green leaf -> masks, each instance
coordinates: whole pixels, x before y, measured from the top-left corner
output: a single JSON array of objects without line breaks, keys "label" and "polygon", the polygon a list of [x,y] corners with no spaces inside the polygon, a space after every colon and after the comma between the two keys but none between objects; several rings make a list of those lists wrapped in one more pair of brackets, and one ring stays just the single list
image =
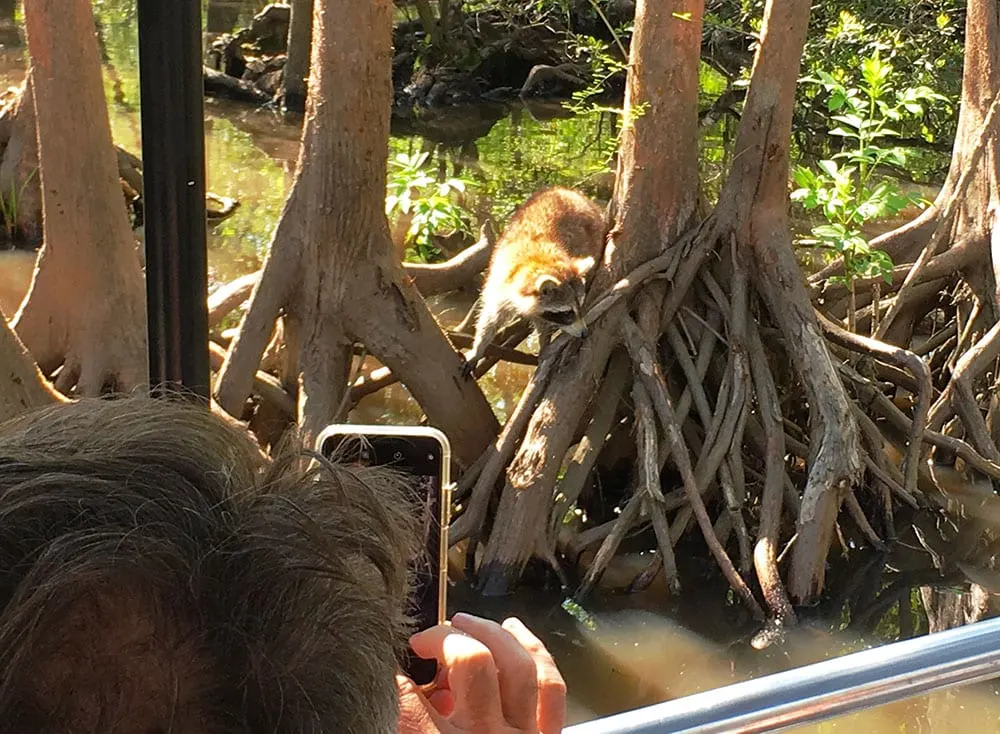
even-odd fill
[{"label": "green leaf", "polygon": [[822,240],[836,240],[843,239],[847,234],[847,230],[843,225],[837,224],[830,224],[826,225],[821,225],[814,227],[811,231],[813,235]]},{"label": "green leaf", "polygon": [[817,75],[822,81],[822,83],[831,87],[839,86],[839,84],[833,76],[827,72],[823,71],[818,71]]},{"label": "green leaf", "polygon": [[842,126],[839,126],[829,131],[829,135],[855,139],[859,139],[860,137],[859,133],[855,130],[851,130]]},{"label": "green leaf", "polygon": [[861,130],[865,122],[861,117],[855,114],[851,114],[849,115],[838,115],[831,117],[834,121],[842,123],[847,126],[856,130]]},{"label": "green leaf", "polygon": [[795,168],[793,172],[793,179],[796,184],[801,187],[812,187],[816,185],[817,181],[817,177],[811,169],[800,165]]},{"label": "green leaf", "polygon": [[846,92],[838,90],[833,92],[827,101],[827,108],[829,112],[833,112],[843,107],[847,100]]},{"label": "green leaf", "polygon": [[831,160],[822,160],[817,163],[818,167],[832,177],[836,178],[838,174],[838,167],[835,161]]}]

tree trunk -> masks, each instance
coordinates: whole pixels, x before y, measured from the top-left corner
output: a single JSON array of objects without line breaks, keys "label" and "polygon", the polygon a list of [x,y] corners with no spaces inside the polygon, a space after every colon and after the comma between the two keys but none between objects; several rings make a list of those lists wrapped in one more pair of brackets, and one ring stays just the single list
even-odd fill
[{"label": "tree trunk", "polygon": [[[939,231],[921,244],[928,258],[948,246],[970,252],[962,274],[974,295],[975,305],[962,310],[978,309],[980,316],[970,325],[964,353],[954,355],[955,369],[931,412],[929,428],[941,431],[957,411],[962,419],[961,427],[952,427],[949,433],[960,433],[961,428],[979,453],[995,459],[998,447],[973,396],[987,379],[995,380],[995,358],[987,353],[970,372],[962,365],[978,353],[995,351],[1000,279],[1000,218],[1000,162],[1000,114],[996,113],[1000,98],[1000,5],[994,0],[968,0],[965,51],[960,115],[948,178],[936,200],[934,224]],[[985,611],[982,589],[974,584],[969,592],[959,593],[924,586],[921,591],[932,632],[981,619]],[[966,410],[962,410],[962,396],[968,396]],[[951,204],[953,218],[946,215]],[[992,258],[992,268],[983,266]]]},{"label": "tree trunk", "polygon": [[[619,169],[612,211],[613,222],[601,272],[597,273],[591,292],[601,293],[622,275],[655,254],[662,253],[689,223],[697,192],[697,149],[690,142],[697,139],[698,68],[703,4],[700,0],[641,1],[637,4]],[[536,409],[507,473],[507,480],[481,567],[480,586],[485,594],[505,594],[516,582],[532,554],[543,552],[550,542],[545,535],[555,482],[588,404],[580,397],[595,395],[612,349],[620,343],[622,319],[628,315],[622,306],[610,311],[582,344],[569,344],[562,354],[560,366]],[[458,536],[464,533],[479,534],[485,498],[491,493],[493,478],[486,476],[475,487],[477,512],[460,521]]]},{"label": "tree trunk", "polygon": [[4,314],[0,312],[0,421],[4,421],[27,410],[43,406],[64,399],[52,387],[41,373],[24,346],[10,327]]},{"label": "tree trunk", "polygon": [[[972,248],[971,265],[965,268],[964,276],[985,304],[990,304],[994,322],[998,315],[996,273],[1000,271],[1000,252],[993,252],[993,269],[981,267],[990,257],[991,234],[997,225],[1000,214],[1000,183],[997,178],[1000,160],[1000,115],[992,115],[986,134],[985,149],[977,154],[976,147],[992,105],[1000,93],[1000,4],[990,0],[969,0],[967,10],[965,53],[960,113],[948,182],[939,197],[957,195],[961,197],[951,241],[952,245]],[[962,174],[972,169],[973,173],[964,195],[955,190]]]},{"label": "tree trunk", "polygon": [[859,439],[850,404],[817,323],[802,274],[794,254],[788,220],[789,143],[797,76],[809,18],[811,0],[767,1],[760,44],[733,154],[734,166],[724,188],[715,215],[722,225],[721,231],[734,231],[741,260],[750,265],[759,291],[785,337],[787,351],[807,393],[810,413],[811,447],[809,474],[797,523],[798,538],[794,547],[790,579],[791,594],[801,603],[806,603],[822,590],[827,556],[842,496],[860,478],[861,464]]},{"label": "tree trunk", "polygon": [[264,269],[218,379],[217,402],[233,415],[241,416],[258,366],[280,311],[298,346],[300,420],[307,435],[313,436],[335,416],[347,386],[352,342],[359,341],[403,382],[431,420],[451,438],[458,461],[471,464],[497,432],[496,420],[478,385],[461,377],[463,361],[444,336],[395,255],[384,211],[385,184],[391,87],[390,53],[392,6],[388,0],[358,3],[347,0],[317,0],[315,4],[310,82],[302,146],[295,180],[276,230]]},{"label": "tree trunk", "polygon": [[286,63],[284,67],[282,96],[284,109],[292,112],[304,113],[306,106],[307,81],[309,74],[310,51],[312,36],[312,21],[314,0],[292,0],[291,15],[288,34]]},{"label": "tree trunk", "polygon": [[44,242],[30,291],[14,322],[15,329],[46,375],[59,371],[55,386],[66,392],[75,387],[80,394],[93,395],[108,387],[125,391],[146,382],[145,297],[138,255],[122,195],[104,96],[98,48],[90,3],[86,0],[32,0],[25,8],[39,146]]}]

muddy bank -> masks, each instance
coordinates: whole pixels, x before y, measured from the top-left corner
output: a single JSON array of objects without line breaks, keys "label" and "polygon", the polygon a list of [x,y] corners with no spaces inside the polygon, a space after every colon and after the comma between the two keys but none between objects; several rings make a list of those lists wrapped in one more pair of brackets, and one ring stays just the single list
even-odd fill
[{"label": "muddy bank", "polygon": [[[622,63],[629,40],[627,33],[612,33],[609,27],[624,29],[631,22],[635,8],[634,0],[618,0],[607,4],[603,19],[589,2],[574,2],[566,16],[535,17],[530,9],[505,10],[493,8],[469,12],[445,9],[445,17],[427,17],[404,6],[401,12],[408,17],[394,26],[392,76],[394,93],[393,118],[400,120],[418,119],[429,109],[517,99],[567,99],[584,88],[611,98],[622,97],[625,73],[595,74],[594,49],[599,48]],[[272,4],[260,11],[246,28],[213,37],[205,54],[205,93],[256,105],[281,104],[290,10],[288,5]]]}]

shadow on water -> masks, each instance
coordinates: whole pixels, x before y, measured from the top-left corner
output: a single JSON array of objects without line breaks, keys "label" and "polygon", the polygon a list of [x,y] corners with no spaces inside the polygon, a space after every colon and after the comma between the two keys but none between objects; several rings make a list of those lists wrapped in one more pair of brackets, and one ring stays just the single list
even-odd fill
[{"label": "shadow on water", "polygon": [[[917,589],[925,583],[948,587],[917,540],[904,538],[890,557],[856,554],[831,566],[829,598],[805,615],[802,626],[779,645],[755,652],[748,643],[756,629],[715,576],[696,564],[707,554],[692,540],[690,549],[678,548],[686,590],[678,599],[655,582],[643,592],[625,595],[609,589],[624,588],[648,560],[624,555],[608,570],[605,590],[581,606],[567,603],[563,592],[533,589],[502,598],[482,599],[461,582],[453,585],[449,606],[496,619],[515,614],[525,620],[551,648],[569,682],[571,723],[702,691],[924,632],[927,624]],[[612,182],[609,165],[615,130],[601,116],[567,117],[557,106],[486,106],[424,114],[419,121],[395,122],[390,152],[430,151],[443,170],[462,171],[475,182],[476,217],[491,215],[500,222],[536,187],[556,183],[581,187],[597,199],[609,198]],[[273,112],[210,99],[206,101],[206,141],[208,188],[215,193],[240,200],[240,209],[210,233],[210,277],[216,286],[260,267],[294,172],[300,129]],[[983,686],[921,698],[798,730],[812,732],[903,732],[1000,731],[996,686]],[[137,66],[134,23],[107,21],[102,32],[108,59],[105,78],[115,142],[137,153],[140,149]],[[358,422],[416,422],[422,416],[404,388],[396,385],[366,399],[351,416]],[[33,253],[0,252],[0,308],[12,315],[31,280]],[[527,367],[501,364],[481,383],[501,419],[513,406],[531,370]],[[729,132],[716,127],[703,138],[703,180],[709,190],[721,180]],[[214,0],[208,3],[207,18],[215,31],[246,22],[260,3]],[[461,293],[432,299],[430,304],[444,327],[461,322],[475,295]],[[23,79],[24,56],[9,52],[0,57],[0,79],[13,86]],[[120,0],[119,19],[131,20],[132,4]]]}]

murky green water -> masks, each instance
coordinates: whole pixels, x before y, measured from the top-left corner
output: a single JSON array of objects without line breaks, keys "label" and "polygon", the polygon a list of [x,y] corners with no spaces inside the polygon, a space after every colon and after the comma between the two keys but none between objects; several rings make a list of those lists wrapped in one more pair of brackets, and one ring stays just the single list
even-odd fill
[{"label": "murky green water", "polygon": [[[570,721],[579,721],[696,692],[892,640],[899,634],[899,620],[888,617],[864,632],[849,627],[841,605],[819,613],[781,647],[753,653],[747,639],[755,629],[740,608],[728,603],[726,589],[715,582],[701,583],[698,567],[683,570],[688,583],[681,599],[672,598],[655,584],[644,593],[631,595],[599,594],[575,619],[562,608],[562,594],[533,592],[502,599],[480,599],[462,585],[454,586],[450,606],[497,618],[513,613],[525,618],[553,650],[570,685]],[[412,135],[394,135],[391,153],[429,150],[447,175],[460,171],[474,182],[470,202],[479,215],[490,213],[500,221],[537,186],[553,183],[582,187],[597,198],[609,197],[612,178],[608,163],[615,135],[609,119],[599,116],[563,117],[552,106],[513,107],[498,116],[493,108],[459,111],[441,123],[486,119],[486,133],[473,140],[434,142]],[[239,211],[210,232],[209,255],[212,283],[219,284],[260,267],[287,191],[298,152],[299,127],[272,112],[208,99],[206,103],[207,185],[212,192],[240,200]],[[1000,715],[993,686],[920,699],[801,730],[815,732],[958,732],[977,727],[982,732],[1000,731]],[[139,105],[134,0],[98,0],[108,64],[105,78],[115,141],[136,153],[140,152]],[[353,417],[363,421],[415,421],[420,415],[402,387],[394,387],[365,402]],[[513,407],[529,370],[506,365],[481,384],[501,416]],[[727,129],[721,125],[704,133],[702,165],[703,186],[710,197],[720,182],[726,161]],[[30,277],[30,254],[14,253],[0,261],[4,290],[0,291],[0,305],[10,312],[7,302]],[[470,304],[471,296],[439,299],[432,304],[444,324],[458,323]],[[19,53],[0,55],[0,78],[9,85],[20,82],[25,61]],[[608,584],[618,574],[627,577],[645,564],[643,559],[624,556],[607,572]],[[213,6],[228,5],[244,21],[260,3],[212,2]]]}]

